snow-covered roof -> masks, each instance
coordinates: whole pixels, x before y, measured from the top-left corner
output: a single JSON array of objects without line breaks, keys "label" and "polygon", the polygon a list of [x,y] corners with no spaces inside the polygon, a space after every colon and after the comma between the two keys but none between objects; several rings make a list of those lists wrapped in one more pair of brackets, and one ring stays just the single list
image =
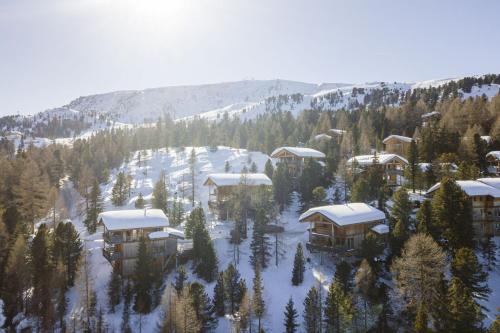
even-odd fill
[{"label": "snow-covered roof", "polygon": [[246,179],[246,186],[255,186],[264,185],[271,186],[272,182],[270,178],[265,174],[261,173],[249,173],[245,174],[237,173],[216,173],[208,175],[204,185],[206,185],[209,180],[217,186],[236,186],[241,184],[243,175]]},{"label": "snow-covered roof", "polygon": [[486,142],[489,143],[492,141],[492,137],[488,135],[487,135],[480,136],[481,139]]},{"label": "snow-covered roof", "polygon": [[[351,163],[355,160],[360,166],[373,164],[374,159],[375,155],[359,155],[351,158],[347,161],[347,163]],[[408,161],[404,158],[396,154],[377,154],[376,156],[379,164],[385,164],[391,161],[396,158],[396,159],[400,159],[402,161],[406,164],[408,164]]]},{"label": "snow-covered roof", "polygon": [[333,138],[329,135],[325,134],[319,134],[314,137],[314,140],[318,141],[323,140],[330,140]]},{"label": "snow-covered roof", "polygon": [[490,177],[486,178],[480,178],[476,180],[479,181],[488,185],[494,187],[499,190],[500,190],[500,178],[497,178]]},{"label": "snow-covered roof", "polygon": [[[442,162],[444,163],[439,163],[440,167],[443,168],[448,168],[450,172],[455,172],[458,170],[458,166],[454,163],[446,163]],[[431,165],[431,163],[423,162],[422,163],[418,163],[419,166],[421,171],[424,172],[428,171]]]},{"label": "snow-covered roof", "polygon": [[431,112],[427,113],[426,113],[421,116],[423,119],[431,117],[440,115],[440,113],[436,111]]},{"label": "snow-covered roof", "polygon": [[163,231],[159,231],[153,232],[148,235],[149,239],[153,240],[154,239],[160,239],[172,237],[182,239],[186,238],[185,237],[184,233],[182,231],[172,228],[168,227]]},{"label": "snow-covered roof", "polygon": [[489,156],[493,157],[497,159],[500,159],[500,151],[491,151],[485,155],[487,156],[485,157],[489,157]]},{"label": "snow-covered roof", "polygon": [[342,135],[346,133],[346,130],[336,129],[329,129],[328,132],[333,133],[338,135]]},{"label": "snow-covered roof", "polygon": [[[500,198],[500,190],[483,182],[474,180],[459,180],[455,183],[469,196],[490,196],[496,198]],[[440,188],[440,183],[438,182],[430,188],[427,192],[427,194],[431,193],[435,191]]]},{"label": "snow-covered roof", "polygon": [[331,221],[340,226],[371,222],[385,219],[385,214],[381,211],[371,206],[364,203],[350,203],[348,204],[323,206],[312,208],[300,215],[299,221],[303,221],[312,215],[318,213],[322,215]]},{"label": "snow-covered roof", "polygon": [[107,230],[122,230],[146,228],[164,227],[168,227],[169,221],[164,212],[160,209],[138,209],[134,210],[130,210],[108,211],[100,213],[97,219],[103,223]]},{"label": "snow-covered roof", "polygon": [[299,157],[306,158],[325,158],[325,154],[321,152],[311,148],[301,147],[281,147],[276,149],[271,153],[271,157],[275,157],[275,155],[284,150],[288,151],[290,153]]},{"label": "snow-covered roof", "polygon": [[409,137],[398,135],[390,135],[384,139],[383,142],[384,143],[391,139],[395,139],[406,142],[411,143],[411,142],[413,139]]},{"label": "snow-covered roof", "polygon": [[371,230],[378,234],[388,234],[389,232],[389,226],[384,224],[380,224],[371,228]]}]

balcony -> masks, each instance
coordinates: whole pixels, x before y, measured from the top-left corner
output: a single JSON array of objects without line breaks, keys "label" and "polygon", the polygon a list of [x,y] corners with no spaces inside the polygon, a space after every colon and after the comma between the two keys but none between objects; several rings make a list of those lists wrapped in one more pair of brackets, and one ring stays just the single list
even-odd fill
[{"label": "balcony", "polygon": [[115,261],[121,259],[122,259],[122,253],[114,250],[112,247],[107,247],[109,248],[103,248],[103,256],[109,261]]},{"label": "balcony", "polygon": [[112,244],[118,244],[123,243],[125,242],[124,238],[122,234],[115,234],[108,232],[103,234],[103,238],[105,242]]}]

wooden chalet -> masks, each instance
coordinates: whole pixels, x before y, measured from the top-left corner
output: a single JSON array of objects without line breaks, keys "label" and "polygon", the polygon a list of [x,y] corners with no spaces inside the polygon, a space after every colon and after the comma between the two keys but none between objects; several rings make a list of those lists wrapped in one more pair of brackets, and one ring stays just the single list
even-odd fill
[{"label": "wooden chalet", "polygon": [[300,215],[299,222],[310,224],[308,231],[309,237],[308,248],[314,250],[329,251],[335,253],[344,253],[359,249],[363,241],[368,233],[373,233],[383,239],[390,229],[384,224],[386,217],[383,212],[375,208],[364,203],[348,203],[350,204],[324,206],[312,208]]},{"label": "wooden chalet", "polygon": [[434,111],[432,112],[426,113],[421,116],[422,122],[422,127],[427,127],[438,122],[441,118],[441,113],[437,112],[438,111]]},{"label": "wooden chalet", "polygon": [[[469,199],[472,207],[472,221],[476,237],[479,237],[491,235],[500,235],[500,178],[481,178],[477,180],[458,180],[457,184],[464,192]],[[435,191],[439,189],[441,183],[437,183],[428,190],[426,194],[427,197],[431,197],[434,195]]]},{"label": "wooden chalet", "polygon": [[404,170],[408,164],[407,160],[399,155],[395,154],[384,154],[362,155],[354,156],[347,161],[347,166],[351,168],[354,164],[358,169],[353,171],[363,172],[367,168],[372,165],[377,164],[382,165],[384,169],[384,177],[386,182],[388,186],[401,186],[404,182],[404,178],[403,176]]},{"label": "wooden chalet", "polygon": [[500,176],[500,151],[490,151],[490,152],[486,154],[486,159],[488,163],[488,170],[489,174],[496,176]]},{"label": "wooden chalet", "polygon": [[139,209],[135,210],[107,211],[98,215],[98,222],[104,226],[103,238],[104,240],[103,255],[113,266],[117,266],[123,276],[131,276],[134,272],[137,258],[139,242],[143,238],[145,239],[157,265],[164,269],[168,261],[177,253],[177,239],[184,239],[183,233],[176,229],[169,227],[169,220],[161,209]]},{"label": "wooden chalet", "polygon": [[398,135],[390,135],[383,140],[384,147],[384,151],[387,153],[396,154],[402,156],[407,156],[408,151],[411,143],[413,139],[409,137]]},{"label": "wooden chalet", "polygon": [[281,163],[285,163],[292,178],[299,177],[302,173],[305,163],[306,159],[313,159],[321,161],[325,158],[325,154],[317,150],[311,148],[299,147],[280,147],[275,150],[271,153],[271,157],[277,159]]}]

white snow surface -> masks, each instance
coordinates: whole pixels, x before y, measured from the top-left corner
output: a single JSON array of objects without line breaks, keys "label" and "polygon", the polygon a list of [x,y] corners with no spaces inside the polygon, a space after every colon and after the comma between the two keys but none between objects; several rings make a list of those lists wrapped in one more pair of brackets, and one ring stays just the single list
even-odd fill
[{"label": "white snow surface", "polygon": [[[455,183],[469,196],[490,196],[496,198],[500,198],[500,190],[483,182],[474,180],[459,180]],[[437,190],[440,186],[440,181],[427,190],[427,194],[431,193]]]},{"label": "white snow surface", "polygon": [[144,209],[118,210],[110,211],[106,211],[99,214],[98,220],[102,220],[102,222],[108,230],[123,230],[141,228],[168,227],[170,222],[164,212],[160,209]]},{"label": "white snow surface", "polygon": [[373,164],[374,162],[375,156],[378,160],[378,164],[385,164],[397,158],[404,162],[406,164],[408,164],[408,161],[404,158],[396,154],[391,154],[381,153],[376,155],[361,155],[355,156],[351,158],[347,161],[347,163],[351,163],[355,160],[360,166],[364,166]]},{"label": "white snow surface", "polygon": [[388,234],[389,232],[389,226],[385,224],[380,224],[371,228],[371,230],[379,234]]},{"label": "white snow surface", "polygon": [[213,174],[209,174],[204,184],[204,186],[209,179],[217,186],[235,186],[240,185],[242,181],[244,176],[245,181],[245,185],[250,186],[259,186],[261,185],[272,186],[272,182],[266,174],[260,173],[217,173]]},{"label": "white snow surface", "polygon": [[480,178],[476,180],[479,181],[488,185],[494,187],[499,190],[500,190],[500,178],[488,177],[490,178]]},{"label": "white snow surface", "polygon": [[333,205],[315,207],[310,209],[300,215],[299,220],[302,222],[313,214],[319,213],[340,226],[344,226],[381,220],[385,220],[385,213],[365,203],[347,203],[349,204]]},{"label": "white snow surface", "polygon": [[412,138],[400,135],[390,135],[384,139],[383,142],[384,143],[385,143],[389,140],[393,138],[398,140],[410,143],[414,140]]},{"label": "white snow surface", "polygon": [[292,154],[302,158],[325,158],[325,154],[317,150],[311,148],[301,147],[281,147],[276,149],[271,153],[271,157],[275,157],[278,153],[284,150],[285,150]]},{"label": "white snow surface", "polygon": [[491,156],[497,159],[500,159],[500,151],[491,151],[487,153],[486,156],[486,157]]},{"label": "white snow surface", "polygon": [[182,239],[186,238],[185,237],[184,233],[182,231],[172,228],[168,227],[163,231],[161,231],[153,232],[148,235],[149,239],[160,239],[172,237]]}]

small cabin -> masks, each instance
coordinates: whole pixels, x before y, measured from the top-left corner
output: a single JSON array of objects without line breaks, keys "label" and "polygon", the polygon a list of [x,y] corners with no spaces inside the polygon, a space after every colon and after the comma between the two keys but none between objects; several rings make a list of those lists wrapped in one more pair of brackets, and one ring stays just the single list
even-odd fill
[{"label": "small cabin", "polygon": [[367,168],[372,165],[378,164],[383,166],[384,170],[384,178],[388,186],[401,186],[404,181],[403,174],[405,169],[409,162],[404,158],[396,154],[387,154],[383,154],[363,155],[354,156],[347,161],[347,166],[349,167],[355,164],[359,167],[359,171],[362,172]]},{"label": "small cabin", "polygon": [[141,239],[145,240],[156,264],[164,269],[169,259],[177,253],[177,240],[184,239],[183,233],[176,229],[169,227],[169,221],[164,212],[159,209],[138,209],[136,210],[107,211],[99,214],[98,219],[99,224],[104,226],[103,237],[103,255],[113,266],[117,266],[123,276],[130,276],[134,271],[136,263],[138,248]]},{"label": "small cabin", "polygon": [[411,142],[414,140],[409,137],[398,135],[390,135],[383,140],[384,147],[384,151],[388,153],[395,154],[403,156],[407,156]]},{"label": "small cabin", "polygon": [[[483,178],[476,180],[460,180],[456,181],[457,185],[461,188],[469,199],[472,207],[472,221],[476,237],[480,237],[488,235],[500,235],[500,182],[495,178]],[[440,182],[430,187],[426,194],[427,197],[432,197],[440,187]]]},{"label": "small cabin", "polygon": [[371,206],[364,203],[351,203],[347,204],[323,206],[309,209],[299,217],[299,222],[304,223],[309,223],[308,231],[309,235],[308,248],[320,250],[329,251],[336,253],[341,253],[359,249],[363,241],[368,233],[374,233],[384,238],[389,231],[388,227],[384,224],[386,218],[385,213]]},{"label": "small cabin", "polygon": [[486,154],[486,159],[488,163],[488,173],[492,175],[499,176],[500,176],[500,151],[490,151],[490,152]]},{"label": "small cabin", "polygon": [[229,217],[231,209],[231,207],[227,207],[229,201],[237,192],[238,188],[243,187],[251,197],[257,195],[259,189],[263,189],[268,191],[272,191],[272,181],[266,174],[262,173],[215,173],[213,174],[209,174],[203,185],[208,187],[209,196],[208,201],[208,205],[211,210],[215,212],[221,217]]},{"label": "small cabin", "polygon": [[441,113],[437,112],[438,111],[434,111],[432,112],[426,113],[421,116],[422,122],[422,127],[427,127],[438,122],[441,118]]},{"label": "small cabin", "polygon": [[271,154],[271,158],[277,159],[280,163],[284,163],[287,165],[290,176],[293,178],[299,177],[301,175],[304,168],[305,162],[308,159],[313,159],[321,162],[326,157],[325,154],[317,150],[311,148],[301,147],[281,147],[274,150]]}]

